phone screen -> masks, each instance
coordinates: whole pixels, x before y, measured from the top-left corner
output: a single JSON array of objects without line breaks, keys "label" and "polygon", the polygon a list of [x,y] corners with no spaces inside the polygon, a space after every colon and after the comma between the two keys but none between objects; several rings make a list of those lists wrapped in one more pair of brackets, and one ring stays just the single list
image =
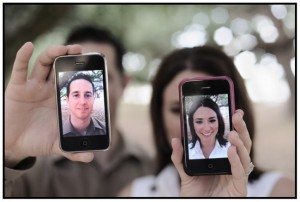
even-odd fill
[{"label": "phone screen", "polygon": [[228,94],[216,94],[214,95],[203,95],[185,96],[185,113],[188,143],[189,150],[188,151],[188,156],[190,160],[194,159],[219,158],[227,158],[227,151],[230,145],[230,144],[227,140],[227,136],[230,131],[230,117],[228,101]]},{"label": "phone screen", "polygon": [[[103,79],[103,70],[91,70],[89,71],[75,71],[59,72],[59,79],[64,79],[68,78],[68,82],[63,86],[60,91],[61,119],[63,127],[63,137],[80,136],[107,135],[106,127],[105,106],[104,93],[103,86],[104,88]],[[75,129],[72,123],[73,119],[78,119],[83,120],[87,117],[90,117],[92,121],[94,126],[93,130],[88,128],[88,129],[81,131]],[[77,78],[76,79],[72,81],[73,78]],[[69,83],[71,81],[73,82]]]},{"label": "phone screen", "polygon": [[110,146],[110,126],[109,111],[107,77],[106,65],[104,56],[96,54],[96,55],[63,56],[56,59],[55,62],[57,101],[57,106],[60,137],[60,145],[63,151],[105,150]]},{"label": "phone screen", "polygon": [[190,175],[226,174],[230,174],[231,171],[227,153],[228,149],[231,145],[227,138],[228,134],[232,129],[232,125],[231,118],[234,108],[233,87],[230,79],[222,77],[211,77],[207,78],[197,78],[185,80],[180,84],[181,110],[181,118],[182,134],[184,142],[184,161],[185,171]]}]

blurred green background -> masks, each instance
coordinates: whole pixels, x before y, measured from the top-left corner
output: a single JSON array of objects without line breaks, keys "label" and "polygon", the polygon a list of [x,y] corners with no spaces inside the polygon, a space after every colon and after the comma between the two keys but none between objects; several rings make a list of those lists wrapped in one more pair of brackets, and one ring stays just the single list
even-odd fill
[{"label": "blurred green background", "polygon": [[289,4],[235,4],[227,4],[223,5],[213,4],[137,4],[98,4],[94,5],[62,4],[4,4],[4,36],[5,84],[9,76],[16,51],[26,41],[34,42],[36,49],[34,57],[43,49],[49,45],[63,43],[66,36],[73,27],[84,24],[92,24],[106,26],[125,43],[128,52],[124,57],[124,65],[128,73],[132,75],[135,81],[144,83],[151,80],[161,57],[175,48],[190,46],[209,44],[223,47],[226,53],[235,58],[236,64],[240,72],[245,79],[250,96],[254,101],[281,102],[289,100],[291,111],[295,111],[295,80],[294,76],[295,68],[295,4]]}]

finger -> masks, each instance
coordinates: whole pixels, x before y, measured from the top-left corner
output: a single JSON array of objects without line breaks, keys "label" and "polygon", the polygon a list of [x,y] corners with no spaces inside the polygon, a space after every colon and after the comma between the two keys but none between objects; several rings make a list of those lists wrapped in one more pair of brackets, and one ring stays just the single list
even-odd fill
[{"label": "finger", "polygon": [[229,134],[228,139],[231,144],[231,145],[235,146],[240,160],[242,164],[245,171],[247,171],[248,168],[251,160],[248,152],[239,136],[235,131],[231,131]]},{"label": "finger", "polygon": [[239,157],[236,146],[232,145],[231,145],[228,150],[228,157],[231,167],[232,174],[234,178],[238,179],[243,177],[245,172]]},{"label": "finger", "polygon": [[91,162],[94,158],[94,153],[92,152],[63,152],[59,147],[59,143],[57,139],[54,144],[52,149],[53,151],[53,153],[64,156],[69,159],[73,161],[85,162],[86,163]]},{"label": "finger", "polygon": [[68,49],[64,46],[53,46],[49,47],[41,53],[38,57],[36,61],[33,69],[31,74],[29,78],[32,79],[34,79],[40,82],[46,81],[49,75],[50,75],[50,71],[52,70],[52,65],[56,57],[61,56],[67,54]]},{"label": "finger", "polygon": [[77,54],[81,54],[82,50],[82,47],[80,45],[76,44],[72,45],[68,45],[66,46],[67,48],[67,52],[68,50],[67,54],[72,55],[72,54],[76,55]]},{"label": "finger", "polygon": [[[67,50],[67,54],[70,55],[74,55],[81,54],[82,50],[82,47],[80,45],[74,44],[76,45],[68,45],[66,46]],[[53,67],[52,66],[51,71],[48,77],[48,81],[52,83],[53,85],[55,82],[55,72]]]},{"label": "finger", "polygon": [[11,80],[9,81],[15,84],[21,84],[25,82],[27,78],[28,64],[33,52],[34,47],[32,43],[30,42],[26,42],[18,51],[16,55],[11,75]]},{"label": "finger", "polygon": [[173,151],[172,152],[171,159],[180,176],[182,180],[188,176],[185,172],[183,168],[182,160],[183,154],[183,148],[181,142],[179,138],[172,138],[171,144],[172,146]]},{"label": "finger", "polygon": [[228,150],[228,158],[231,166],[231,170],[233,179],[233,182],[237,191],[243,195],[245,195],[247,192],[247,178],[239,157],[237,150],[235,146],[230,146]]},{"label": "finger", "polygon": [[243,119],[244,112],[241,110],[239,108],[233,116],[232,119],[233,125],[235,129],[239,135],[245,146],[248,152],[249,154],[251,150],[252,143],[248,130],[246,124]]}]

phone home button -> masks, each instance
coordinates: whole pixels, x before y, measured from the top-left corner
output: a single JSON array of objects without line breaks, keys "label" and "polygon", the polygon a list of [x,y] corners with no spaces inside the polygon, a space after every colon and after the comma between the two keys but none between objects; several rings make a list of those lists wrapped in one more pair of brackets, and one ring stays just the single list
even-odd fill
[{"label": "phone home button", "polygon": [[88,140],[86,139],[82,139],[81,141],[81,145],[84,149],[85,148],[88,146]]}]

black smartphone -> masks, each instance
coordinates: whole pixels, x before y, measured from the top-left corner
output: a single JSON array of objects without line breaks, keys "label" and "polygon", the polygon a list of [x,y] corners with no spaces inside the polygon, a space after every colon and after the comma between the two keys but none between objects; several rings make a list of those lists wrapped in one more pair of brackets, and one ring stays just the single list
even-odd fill
[{"label": "black smartphone", "polygon": [[76,55],[71,55],[61,56],[55,59],[54,65],[56,89],[57,112],[59,129],[60,142],[60,146],[63,151],[70,152],[83,151],[106,150],[109,148],[111,140],[110,117],[109,108],[108,81],[106,61],[105,56],[99,53],[88,53],[90,54]]},{"label": "black smartphone", "polygon": [[234,92],[234,88],[232,80],[228,77],[224,76],[219,76],[217,77],[201,77],[186,79],[182,81],[179,85],[181,120],[181,130],[183,141],[184,152],[183,159],[184,170],[189,176],[206,175],[231,174],[231,169],[227,153],[230,143],[227,139],[227,135],[232,129],[232,115],[235,109]]}]

